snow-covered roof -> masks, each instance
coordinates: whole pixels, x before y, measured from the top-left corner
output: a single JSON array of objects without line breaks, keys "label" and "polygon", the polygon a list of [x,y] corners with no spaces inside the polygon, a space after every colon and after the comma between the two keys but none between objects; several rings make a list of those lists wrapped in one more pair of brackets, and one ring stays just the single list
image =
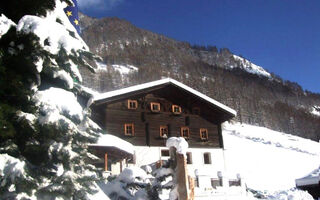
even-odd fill
[{"label": "snow-covered roof", "polygon": [[89,146],[109,147],[114,147],[126,152],[133,155],[134,153],[134,148],[132,144],[120,138],[113,135],[108,134],[104,134],[100,136],[96,144],[90,144]]},{"label": "snow-covered roof", "polygon": [[296,185],[299,186],[316,185],[318,185],[320,182],[320,166],[319,168],[315,170],[308,175],[302,178],[298,179],[296,179]]},{"label": "snow-covered roof", "polygon": [[96,102],[104,100],[110,98],[133,92],[135,92],[143,90],[157,86],[171,84],[180,88],[184,89],[184,90],[193,94],[197,96],[211,104],[222,109],[222,110],[226,111],[234,116],[236,116],[236,111],[225,105],[193,89],[187,86],[186,85],[175,80],[170,78],[167,78],[159,80],[150,82],[121,89],[96,95],[94,97],[94,101]]}]

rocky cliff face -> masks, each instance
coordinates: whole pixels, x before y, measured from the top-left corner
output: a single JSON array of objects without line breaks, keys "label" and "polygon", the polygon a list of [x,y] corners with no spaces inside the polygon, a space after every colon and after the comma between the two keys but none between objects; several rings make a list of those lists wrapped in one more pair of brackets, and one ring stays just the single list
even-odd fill
[{"label": "rocky cliff face", "polygon": [[92,51],[103,58],[103,62],[97,63],[99,70],[95,75],[91,75],[85,71],[81,71],[86,85],[101,92],[136,84],[159,79],[163,77],[171,77],[190,86],[235,109],[238,113],[236,120],[251,124],[263,126],[276,130],[298,135],[318,141],[320,137],[320,118],[316,109],[320,104],[320,94],[315,94],[307,91],[303,91],[299,85],[290,81],[286,81],[241,57],[234,55],[226,48],[218,50],[215,46],[192,46],[185,42],[180,42],[152,32],[138,28],[127,21],[115,18],[94,19],[81,14],[82,37]]}]

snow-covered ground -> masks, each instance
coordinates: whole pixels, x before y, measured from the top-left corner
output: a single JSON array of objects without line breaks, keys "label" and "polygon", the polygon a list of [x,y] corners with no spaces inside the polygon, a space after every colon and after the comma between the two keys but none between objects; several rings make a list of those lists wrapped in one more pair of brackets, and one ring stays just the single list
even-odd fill
[{"label": "snow-covered ground", "polygon": [[[130,73],[137,72],[138,70],[138,68],[132,65],[127,65],[129,64],[123,65],[118,64],[115,64],[111,65],[111,68],[116,71],[117,71],[122,75],[126,75]],[[97,68],[99,70],[108,70],[108,66],[105,63],[101,62],[96,62]]]},{"label": "snow-covered ground", "polygon": [[138,71],[138,68],[132,65],[112,65],[112,66],[115,70],[119,71],[120,74],[128,74],[133,72]]},{"label": "snow-covered ground", "polygon": [[262,127],[253,126],[244,124],[231,124],[225,123],[223,133],[225,148],[225,156],[227,169],[230,174],[239,173],[246,183],[248,187],[254,189],[262,191],[266,190],[270,192],[281,190],[286,190],[295,187],[295,179],[303,177],[307,175],[314,170],[319,168],[320,164],[320,143],[299,137],[275,131]]},{"label": "snow-covered ground", "polygon": [[320,117],[320,106],[313,106],[311,111],[311,115],[312,114]]},{"label": "snow-covered ground", "polygon": [[[312,197],[306,192],[295,189],[295,179],[303,177],[316,169],[319,169],[320,163],[320,143],[299,137],[275,131],[262,127],[236,123],[235,124],[225,123],[223,127],[223,133],[225,148],[225,158],[227,171],[229,176],[236,174],[240,174],[247,187],[254,190],[260,191],[264,198],[270,200],[312,200]],[[232,187],[225,191],[225,197],[223,194],[216,196],[216,199],[239,200],[255,200],[253,193],[249,193],[245,196],[229,195],[238,188]],[[105,193],[109,195],[110,191],[106,185],[101,185],[98,195]],[[111,185],[115,186],[120,183],[113,181]],[[204,193],[203,199],[208,199]]]},{"label": "snow-covered ground", "polygon": [[96,62],[97,68],[99,70],[107,70],[107,65],[105,63],[101,62]]},{"label": "snow-covered ground", "polygon": [[263,76],[270,78],[271,78],[271,74],[261,67],[252,63],[249,61],[236,55],[233,55],[234,59],[240,61],[241,65],[242,63],[243,69],[249,73],[255,74]]}]

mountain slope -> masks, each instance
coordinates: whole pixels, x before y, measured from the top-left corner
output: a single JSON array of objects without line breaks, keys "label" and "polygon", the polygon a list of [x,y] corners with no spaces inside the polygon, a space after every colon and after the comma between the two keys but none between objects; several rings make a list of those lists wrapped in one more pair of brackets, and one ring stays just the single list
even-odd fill
[{"label": "mountain slope", "polygon": [[[320,137],[320,117],[312,113],[314,109],[320,105],[320,95],[305,91],[296,83],[286,81],[243,58],[232,54],[228,49],[224,48],[219,50],[214,46],[192,46],[185,42],[180,42],[146,30],[141,29],[124,20],[116,18],[110,18],[94,19],[81,14],[82,24],[82,37],[92,51],[102,57],[105,65],[104,69],[99,71],[96,75],[92,76],[84,70],[81,71],[86,85],[99,91],[109,91],[114,89],[167,77],[171,77],[186,84],[227,105],[238,111],[237,121],[263,126],[276,130],[298,135],[318,141]],[[122,66],[126,68],[130,66],[138,69],[125,74],[121,73],[115,66]]]}]

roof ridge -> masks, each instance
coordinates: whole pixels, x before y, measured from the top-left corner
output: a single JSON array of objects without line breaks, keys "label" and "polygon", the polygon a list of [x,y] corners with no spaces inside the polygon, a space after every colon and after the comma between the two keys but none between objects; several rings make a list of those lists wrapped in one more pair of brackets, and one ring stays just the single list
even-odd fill
[{"label": "roof ridge", "polygon": [[195,95],[212,104],[230,113],[235,116],[236,116],[237,112],[231,108],[223,104],[204,94],[180,82],[174,79],[168,77],[168,78],[161,79],[154,81],[149,82],[136,85],[112,91],[111,91],[94,96],[93,101],[97,102],[101,100],[106,99],[124,94],[131,92],[137,91],[168,83],[170,83],[183,89]]}]

